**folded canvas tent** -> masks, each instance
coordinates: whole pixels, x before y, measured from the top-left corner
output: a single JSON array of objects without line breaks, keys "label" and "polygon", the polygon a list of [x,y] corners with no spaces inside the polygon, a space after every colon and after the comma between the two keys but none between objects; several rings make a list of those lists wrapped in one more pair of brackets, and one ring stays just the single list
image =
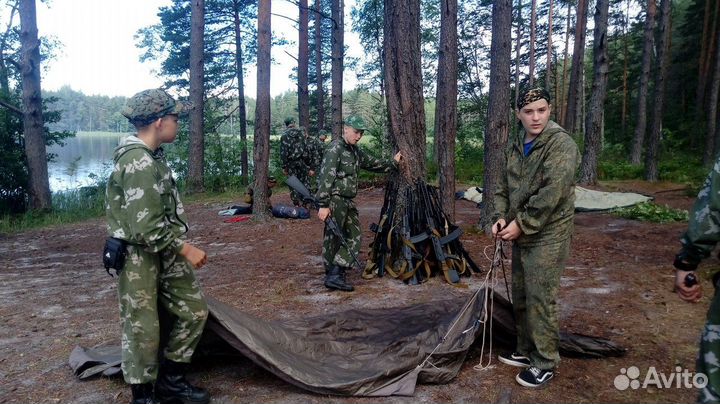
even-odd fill
[{"label": "folded canvas tent", "polygon": [[[413,395],[417,383],[449,383],[458,373],[473,343],[483,336],[485,289],[479,289],[468,298],[437,301],[400,308],[351,310],[339,313],[292,321],[267,321],[237,310],[211,298],[208,299],[211,314],[207,328],[258,365],[291,384],[316,393],[353,396],[368,396]],[[574,334],[561,334],[561,354],[591,357],[616,356],[623,355],[625,350],[606,340]],[[493,337],[499,342],[511,345],[515,338],[511,304],[495,292],[492,315]],[[76,374],[81,378],[108,371],[108,363],[94,362],[82,362],[80,355],[87,355],[88,351],[78,347],[71,356],[70,363]],[[119,348],[115,348],[118,356],[111,358],[105,350],[103,359],[114,364],[119,358]]]},{"label": "folded canvas tent", "polygon": [[[608,192],[598,191],[575,186],[575,210],[580,212],[609,210],[617,208],[633,206],[637,204],[652,200],[653,198],[642,194],[625,192]],[[482,200],[482,188],[472,186],[465,191],[457,194],[458,199],[465,199],[479,204]]]}]

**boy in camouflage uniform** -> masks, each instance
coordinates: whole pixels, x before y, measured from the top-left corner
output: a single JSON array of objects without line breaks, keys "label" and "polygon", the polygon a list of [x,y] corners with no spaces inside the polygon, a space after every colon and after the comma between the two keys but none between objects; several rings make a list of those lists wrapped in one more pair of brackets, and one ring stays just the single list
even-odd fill
[{"label": "boy in camouflage uniform", "polygon": [[324,145],[322,141],[320,141],[318,137],[310,136],[306,133],[306,141],[307,143],[305,159],[306,165],[309,167],[310,177],[308,182],[310,183],[308,188],[314,193],[317,189],[316,183],[318,182],[312,179],[316,179],[315,173],[319,173],[324,151]]},{"label": "boy in camouflage uniform", "polygon": [[[689,218],[688,229],[681,239],[682,248],[675,258],[674,265],[676,269],[675,288],[679,296],[683,300],[697,303],[702,296],[702,290],[700,284],[686,281],[688,275],[693,274],[701,260],[709,256],[712,251],[720,240],[720,159],[718,159],[706,180],[703,188],[699,193]],[[717,290],[720,285],[720,272],[713,275],[713,283],[716,289],[707,314],[707,320],[700,339],[699,350],[697,361],[697,372],[704,373],[707,378],[708,383],[701,391],[697,401],[701,403],[720,403],[720,294]]]},{"label": "boy in camouflage uniform", "polygon": [[[391,161],[383,161],[368,155],[356,145],[366,129],[363,119],[358,116],[349,116],[344,123],[343,137],[332,142],[324,155],[318,179],[318,190],[316,196],[319,203],[318,217],[324,222],[331,215],[340,228],[350,249],[355,256],[359,254],[361,239],[361,232],[357,209],[353,200],[357,193],[358,172],[360,168],[377,172],[387,172],[396,167],[402,156],[399,151]],[[352,258],[350,253],[336,236],[326,226],[324,231],[323,256],[326,272],[324,285],[331,290],[354,291],[353,286],[346,282],[346,272],[352,265]]]},{"label": "boy in camouflage uniform", "polygon": [[506,152],[506,166],[495,195],[495,212],[492,232],[505,240],[514,240],[512,251],[512,275],[513,303],[517,332],[516,352],[500,355],[499,360],[504,363],[525,368],[515,377],[518,383],[527,387],[538,387],[548,382],[554,375],[554,370],[559,362],[559,327],[556,302],[561,272],[568,254],[573,229],[575,173],[579,164],[579,151],[573,139],[558,125],[549,119],[551,108],[549,94],[543,89],[527,90],[518,100],[516,115],[525,129],[509,140]]},{"label": "boy in camouflage uniform", "polygon": [[[134,404],[155,403],[166,400],[179,400],[185,403],[209,403],[209,395],[205,390],[190,385],[183,376],[184,365],[190,362],[195,348],[202,334],[209,311],[193,269],[206,264],[206,253],[179,238],[188,230],[187,220],[172,173],[164,160],[161,144],[173,142],[177,136],[179,115],[188,109],[188,105],[176,101],[162,89],[144,90],[130,98],[122,112],[137,129],[137,134],[124,139],[114,152],[114,169],[108,180],[106,192],[108,231],[109,236],[126,241],[127,258],[119,274],[118,292],[122,325],[122,368],[125,381],[131,385]],[[171,315],[173,321],[168,340],[163,352],[164,362],[159,364],[160,337],[161,333],[158,312],[159,304]]]},{"label": "boy in camouflage uniform", "polygon": [[[285,119],[286,130],[281,137],[280,150],[280,158],[283,172],[286,176],[295,175],[309,190],[309,180],[310,170],[305,160],[306,152],[306,140],[304,134],[300,129],[295,127],[295,120],[292,116]],[[295,206],[301,206],[303,202],[303,198],[296,190],[291,190],[291,198]]]}]

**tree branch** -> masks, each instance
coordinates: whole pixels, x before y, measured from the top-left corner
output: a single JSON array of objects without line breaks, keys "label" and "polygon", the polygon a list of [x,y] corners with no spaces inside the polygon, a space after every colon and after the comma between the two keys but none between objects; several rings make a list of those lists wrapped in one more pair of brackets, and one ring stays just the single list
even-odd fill
[{"label": "tree branch", "polygon": [[3,107],[21,116],[24,114],[23,110],[18,107],[0,99],[0,107]]}]

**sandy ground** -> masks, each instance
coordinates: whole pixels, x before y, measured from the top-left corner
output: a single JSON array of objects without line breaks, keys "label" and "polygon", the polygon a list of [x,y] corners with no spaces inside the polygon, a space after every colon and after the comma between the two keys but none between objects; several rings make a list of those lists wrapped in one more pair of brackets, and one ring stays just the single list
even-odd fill
[{"label": "sandy ground", "polygon": [[[649,387],[619,391],[613,381],[631,366],[639,368],[641,383],[651,367],[669,377],[679,367],[693,372],[698,339],[708,305],[708,295],[698,304],[682,303],[672,291],[672,259],[686,223],[654,224],[621,219],[604,213],[576,214],[576,230],[571,256],[563,276],[560,299],[562,329],[608,338],[628,348],[626,357],[598,360],[564,359],[555,380],[544,390],[523,389],[513,380],[517,370],[493,361],[490,368],[479,372],[472,367],[486,357],[477,343],[455,381],[447,385],[419,385],[415,397],[369,398],[328,397],[306,392],[286,383],[240,356],[204,359],[195,364],[188,378],[209,388],[215,403],[387,403],[493,402],[508,398],[513,402],[694,402],[696,389]],[[77,381],[66,362],[73,347],[118,344],[120,331],[115,281],[106,274],[99,259],[104,237],[104,221],[96,220],[0,237],[0,403],[127,403],[131,395],[120,378]],[[188,206],[191,227],[189,241],[207,250],[211,261],[197,273],[206,293],[236,308],[264,318],[281,320],[364,307],[393,309],[398,306],[470,293],[483,282],[480,275],[462,279],[469,289],[454,288],[437,278],[415,287],[387,277],[363,281],[357,272],[348,277],[357,286],[354,293],[328,292],[322,285],[323,270],[320,257],[322,225],[317,219],[227,223],[216,212],[241,200],[240,194],[236,200]],[[461,240],[476,262],[486,269],[490,265],[484,254],[491,249],[492,241],[473,230],[480,213],[472,202],[458,201],[456,223],[466,230]],[[635,191],[655,196],[658,202],[689,210],[692,202],[675,184],[612,183],[606,189]],[[357,199],[364,231],[362,260],[371,239],[369,224],[378,219],[384,193],[380,188],[362,190]],[[288,194],[273,195],[273,203],[289,203]],[[707,295],[713,291],[709,281],[702,280]],[[715,257],[703,266],[718,265]]]}]

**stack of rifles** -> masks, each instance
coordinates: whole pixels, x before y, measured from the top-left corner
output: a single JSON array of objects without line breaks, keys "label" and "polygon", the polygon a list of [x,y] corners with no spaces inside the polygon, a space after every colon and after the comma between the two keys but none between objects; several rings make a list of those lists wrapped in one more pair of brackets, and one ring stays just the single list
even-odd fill
[{"label": "stack of rifles", "polygon": [[470,270],[477,273],[481,271],[463,247],[460,238],[463,230],[454,225],[442,209],[437,188],[417,179],[413,185],[400,186],[398,179],[390,179],[387,184],[379,222],[370,226],[375,235],[363,277],[368,278],[388,274],[409,284],[417,284],[427,281],[430,277],[441,274],[448,283],[461,286],[460,276],[471,276]]}]

